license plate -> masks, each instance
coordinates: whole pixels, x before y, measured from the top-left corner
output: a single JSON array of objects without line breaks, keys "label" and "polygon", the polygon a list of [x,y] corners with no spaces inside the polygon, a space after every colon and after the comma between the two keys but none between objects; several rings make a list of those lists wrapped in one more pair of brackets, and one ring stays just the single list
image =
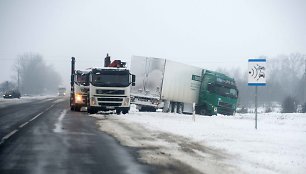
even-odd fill
[{"label": "license plate", "polygon": [[114,107],[112,106],[106,106],[106,109],[114,109]]}]

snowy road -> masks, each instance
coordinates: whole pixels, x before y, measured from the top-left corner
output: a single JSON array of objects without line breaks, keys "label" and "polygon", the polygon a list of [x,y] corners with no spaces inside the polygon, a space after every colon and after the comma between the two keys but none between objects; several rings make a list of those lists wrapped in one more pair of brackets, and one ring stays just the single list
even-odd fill
[{"label": "snowy road", "polygon": [[298,174],[306,174],[306,114],[300,113],[287,114],[279,113],[271,113],[259,114],[258,121],[258,130],[254,130],[254,114],[236,114],[236,116],[212,116],[214,117],[196,116],[196,122],[192,122],[192,116],[188,115],[158,112],[154,113],[145,113],[134,110],[130,114],[117,116],[113,115],[104,116],[99,114],[90,115],[99,119],[100,129],[114,136],[123,144],[130,147],[135,147],[140,149],[141,159],[151,164],[161,163],[173,165],[178,164],[189,170],[184,173],[204,173],[236,173],[285,174],[289,173]]},{"label": "snowy road", "polygon": [[11,99],[1,99],[0,102],[0,133],[1,143],[5,140],[2,138],[4,138],[11,134],[13,132],[19,129],[19,127],[23,127],[25,124],[29,123],[31,119],[32,119],[40,113],[45,110],[53,104],[57,99],[58,98],[50,97],[43,97],[45,98],[41,98]]},{"label": "snowy road", "polygon": [[6,137],[4,142],[0,145],[0,173],[25,173],[38,174],[71,173],[75,174],[94,173],[111,173],[126,174],[153,173],[159,173],[158,168],[145,165],[137,161],[137,154],[135,149],[128,148],[120,146],[118,142],[98,129],[95,118],[89,117],[86,112],[74,112],[70,111],[68,101],[63,101],[56,98],[51,99],[7,106],[0,109],[1,122],[1,135]]},{"label": "snowy road", "polygon": [[81,173],[153,173],[164,174],[173,173],[177,174],[224,173],[244,173],[283,174],[287,173],[304,174],[306,170],[306,114],[290,114],[272,113],[259,115],[259,129],[255,131],[254,126],[253,114],[237,115],[233,117],[222,116],[212,117],[197,116],[194,123],[190,115],[175,114],[158,112],[154,113],[141,113],[134,109],[128,115],[102,114],[89,115],[85,112],[70,112],[67,99],[53,97],[25,101],[15,100],[0,102],[0,173]]}]

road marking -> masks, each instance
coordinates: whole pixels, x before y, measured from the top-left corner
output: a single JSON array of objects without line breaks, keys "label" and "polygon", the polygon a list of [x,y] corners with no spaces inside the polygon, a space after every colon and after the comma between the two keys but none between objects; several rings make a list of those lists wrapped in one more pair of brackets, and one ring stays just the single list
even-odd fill
[{"label": "road marking", "polygon": [[57,123],[55,123],[55,128],[52,130],[57,133],[63,132],[62,129],[62,121],[67,112],[67,110],[63,110],[61,114],[58,119]]},{"label": "road marking", "polygon": [[34,120],[45,112],[46,111],[44,111],[40,113],[29,120],[29,122],[33,121]]},{"label": "road marking", "polygon": [[0,144],[1,145],[2,144],[10,137],[18,131],[18,129],[17,129],[13,130],[13,131],[9,133],[1,139]]},{"label": "road marking", "polygon": [[1,137],[0,145],[2,144],[9,138],[17,132],[26,125],[33,121],[34,120],[47,111],[52,108],[55,104],[52,105],[46,109],[42,112],[41,112],[32,118],[28,121],[22,124],[18,127],[20,129],[16,129],[12,131],[6,135],[2,138]]},{"label": "road marking", "polygon": [[3,139],[7,139],[18,131],[16,128],[15,130],[14,130],[2,138]]},{"label": "road marking", "polygon": [[24,123],[19,126],[19,128],[21,128],[28,124],[30,122],[28,121]]}]

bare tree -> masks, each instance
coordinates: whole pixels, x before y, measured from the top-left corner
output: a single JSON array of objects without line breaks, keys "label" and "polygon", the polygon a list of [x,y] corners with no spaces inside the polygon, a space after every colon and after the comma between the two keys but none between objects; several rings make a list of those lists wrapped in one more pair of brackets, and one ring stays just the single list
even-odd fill
[{"label": "bare tree", "polygon": [[287,96],[282,103],[282,112],[285,113],[293,113],[297,111],[297,105],[296,101],[293,97],[289,96]]},{"label": "bare tree", "polygon": [[[306,81],[305,65],[305,60],[306,56],[298,53],[293,53],[295,54],[277,56],[277,57],[270,59],[263,56],[259,57],[267,59],[267,86],[258,89],[259,91],[259,102],[263,104],[270,104],[271,102],[275,102],[282,103],[286,96],[294,96],[298,101],[302,102],[304,101]],[[216,71],[222,72],[232,77],[234,77],[239,91],[239,103],[243,106],[247,106],[251,103],[253,103],[254,97],[254,89],[247,86],[247,72],[242,72],[237,69],[225,70],[227,69],[219,69]]]},{"label": "bare tree", "polygon": [[3,93],[7,91],[12,90],[16,88],[16,84],[10,81],[6,81],[0,84],[0,93]]},{"label": "bare tree", "polygon": [[57,88],[61,81],[59,74],[56,72],[54,70],[51,66],[46,65],[46,64],[41,55],[37,54],[28,53],[26,54],[20,55],[16,60],[16,62],[13,68],[15,71],[20,80],[20,89],[22,93],[27,94],[39,94],[51,92],[55,92]]}]

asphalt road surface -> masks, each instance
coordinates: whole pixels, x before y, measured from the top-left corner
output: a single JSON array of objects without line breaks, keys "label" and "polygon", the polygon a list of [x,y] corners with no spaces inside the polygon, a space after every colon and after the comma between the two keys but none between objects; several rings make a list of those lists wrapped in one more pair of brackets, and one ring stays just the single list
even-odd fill
[{"label": "asphalt road surface", "polygon": [[87,174],[94,173],[119,174],[158,173],[158,169],[154,167],[145,165],[138,162],[136,150],[120,146],[118,142],[98,129],[94,118],[88,116],[86,112],[73,112],[69,110],[68,100],[64,100],[59,98],[51,98],[47,99],[42,99],[20,104],[14,104],[4,107],[0,107],[0,136],[1,140],[0,147],[0,174],[8,173],[51,174],[68,174]]}]

